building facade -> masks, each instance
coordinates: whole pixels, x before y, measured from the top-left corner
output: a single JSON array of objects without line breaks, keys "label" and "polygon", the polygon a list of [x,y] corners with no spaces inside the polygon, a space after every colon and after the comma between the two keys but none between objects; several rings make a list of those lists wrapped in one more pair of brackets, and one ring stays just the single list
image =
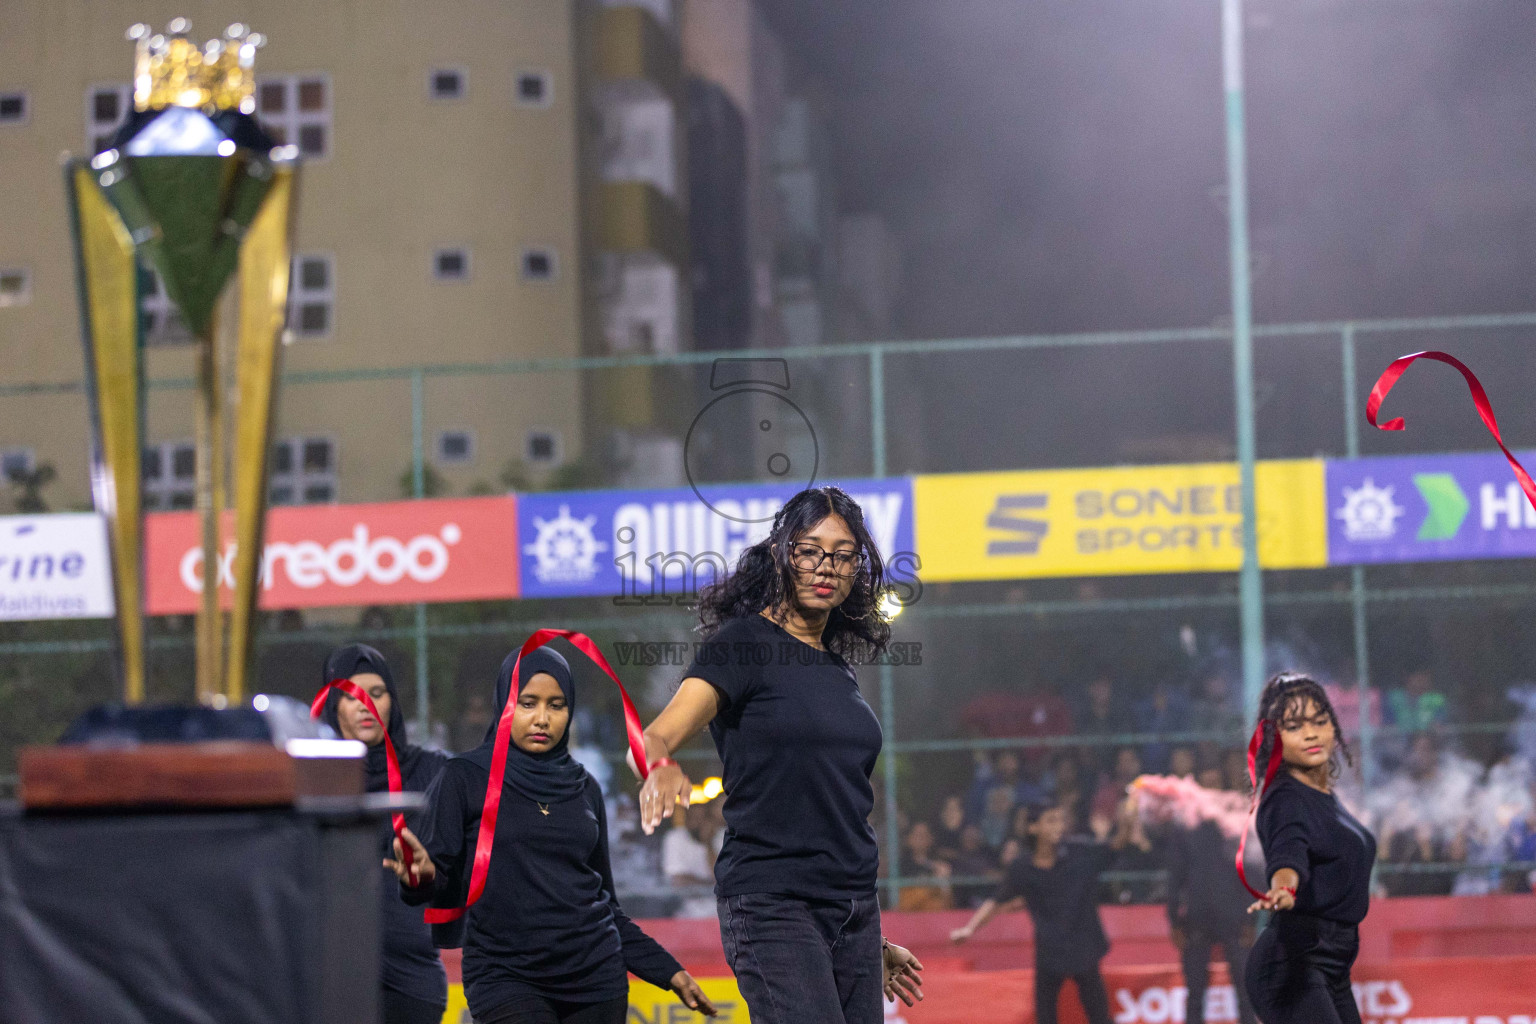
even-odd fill
[{"label": "building facade", "polygon": [[[193,39],[216,37],[230,21],[245,20],[270,40],[258,57],[257,115],[280,141],[297,145],[304,157],[284,371],[329,377],[290,384],[280,393],[271,486],[274,503],[387,500],[407,493],[413,446],[412,384],[408,376],[379,377],[378,370],[684,348],[691,346],[678,27],[669,2],[444,0],[423,20],[407,9],[253,0],[234,6],[209,0],[147,0],[130,8],[93,0],[14,0],[0,32],[0,402],[0,454],[14,479],[45,465],[58,474],[43,494],[52,509],[90,506],[87,407],[79,389],[28,387],[80,381],[82,352],[60,153],[92,154],[129,113],[133,50],[123,33],[135,19],[159,29],[177,15],[191,18]],[[566,465],[628,449],[630,461],[680,455],[681,442],[661,445],[656,382],[644,373],[426,376],[421,429],[428,463],[449,494],[502,489],[507,478],[541,479]],[[146,485],[151,508],[191,507],[193,468],[188,390],[172,386],[148,391]],[[148,275],[143,300],[149,379],[188,380],[193,355],[160,287]]]}]

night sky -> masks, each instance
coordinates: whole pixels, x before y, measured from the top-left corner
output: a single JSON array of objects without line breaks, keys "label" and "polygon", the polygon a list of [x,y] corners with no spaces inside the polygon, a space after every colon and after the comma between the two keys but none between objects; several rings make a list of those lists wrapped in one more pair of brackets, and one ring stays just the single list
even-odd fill
[{"label": "night sky", "polygon": [[[1218,0],[764,0],[792,58],[825,86],[842,209],[883,213],[902,239],[904,274],[897,332],[914,338],[1214,325],[1229,316]],[[1247,0],[1245,41],[1255,321],[1271,322],[1536,310],[1536,3],[1498,0]],[[1230,361],[1221,344],[1084,350],[911,361],[893,373],[912,428],[893,443],[894,469],[965,469],[1155,461],[1222,455],[1232,429]],[[1343,439],[1337,341],[1306,340],[1259,347],[1260,455],[1339,453]],[[1440,344],[1480,360],[1516,443],[1536,443],[1536,413],[1518,409],[1536,362],[1525,356],[1536,332],[1366,340],[1361,347],[1362,378],[1401,350]],[[1445,406],[1421,412],[1416,450],[1485,446],[1457,379],[1403,384],[1402,400]]]}]

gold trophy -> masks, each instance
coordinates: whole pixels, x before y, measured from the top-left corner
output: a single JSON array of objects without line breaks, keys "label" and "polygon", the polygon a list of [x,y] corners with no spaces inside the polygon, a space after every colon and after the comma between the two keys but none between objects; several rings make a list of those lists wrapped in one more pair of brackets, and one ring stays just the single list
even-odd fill
[{"label": "gold trophy", "polygon": [[[127,35],[137,43],[133,112],[116,137],[90,159],[67,162],[66,182],[72,218],[94,439],[93,488],[96,505],[108,520],[125,700],[142,701],[145,687],[143,532],[141,490],[144,402],[140,294],[141,258],[153,266],[192,334],[196,348],[196,505],[201,523],[204,582],[197,619],[196,689],[200,700],[217,704],[242,698],[249,659],[267,495],[267,462],[286,307],[298,168],[296,146],[277,146],[255,119],[254,56],[265,40],[238,24],[200,48],[188,38],[188,20],[177,17],[162,35],[136,24]],[[234,508],[233,594],[226,631],[220,604],[221,518],[231,488]],[[220,329],[219,310],[232,276],[237,307],[233,332]],[[234,421],[233,475],[226,447],[226,416]],[[232,369],[235,401],[226,408]]]}]

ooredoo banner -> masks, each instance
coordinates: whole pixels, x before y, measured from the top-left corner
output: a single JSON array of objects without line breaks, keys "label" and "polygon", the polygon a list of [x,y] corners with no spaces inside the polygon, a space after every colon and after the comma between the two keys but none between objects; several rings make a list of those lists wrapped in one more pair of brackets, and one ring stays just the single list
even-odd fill
[{"label": "ooredoo banner", "polygon": [[[260,575],[258,604],[266,609],[507,599],[519,596],[516,548],[516,498],[507,496],[351,505],[280,507],[269,511]],[[152,615],[191,613],[197,609],[205,575],[197,516],[195,512],[150,514],[146,523],[147,612]],[[226,604],[232,591],[233,541],[220,552],[218,576]],[[232,533],[233,517],[226,518],[226,529]]]}]

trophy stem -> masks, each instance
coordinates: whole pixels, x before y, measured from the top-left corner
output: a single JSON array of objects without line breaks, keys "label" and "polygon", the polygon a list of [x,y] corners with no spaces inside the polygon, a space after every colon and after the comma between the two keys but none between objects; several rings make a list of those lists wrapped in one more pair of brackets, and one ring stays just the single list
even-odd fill
[{"label": "trophy stem", "polygon": [[197,392],[195,434],[196,452],[196,503],[200,519],[203,560],[203,586],[197,618],[196,684],[198,700],[207,703],[216,695],[223,695],[223,633],[220,608],[219,536],[220,518],[224,502],[223,388],[219,366],[216,319],[205,336],[197,341]]}]

